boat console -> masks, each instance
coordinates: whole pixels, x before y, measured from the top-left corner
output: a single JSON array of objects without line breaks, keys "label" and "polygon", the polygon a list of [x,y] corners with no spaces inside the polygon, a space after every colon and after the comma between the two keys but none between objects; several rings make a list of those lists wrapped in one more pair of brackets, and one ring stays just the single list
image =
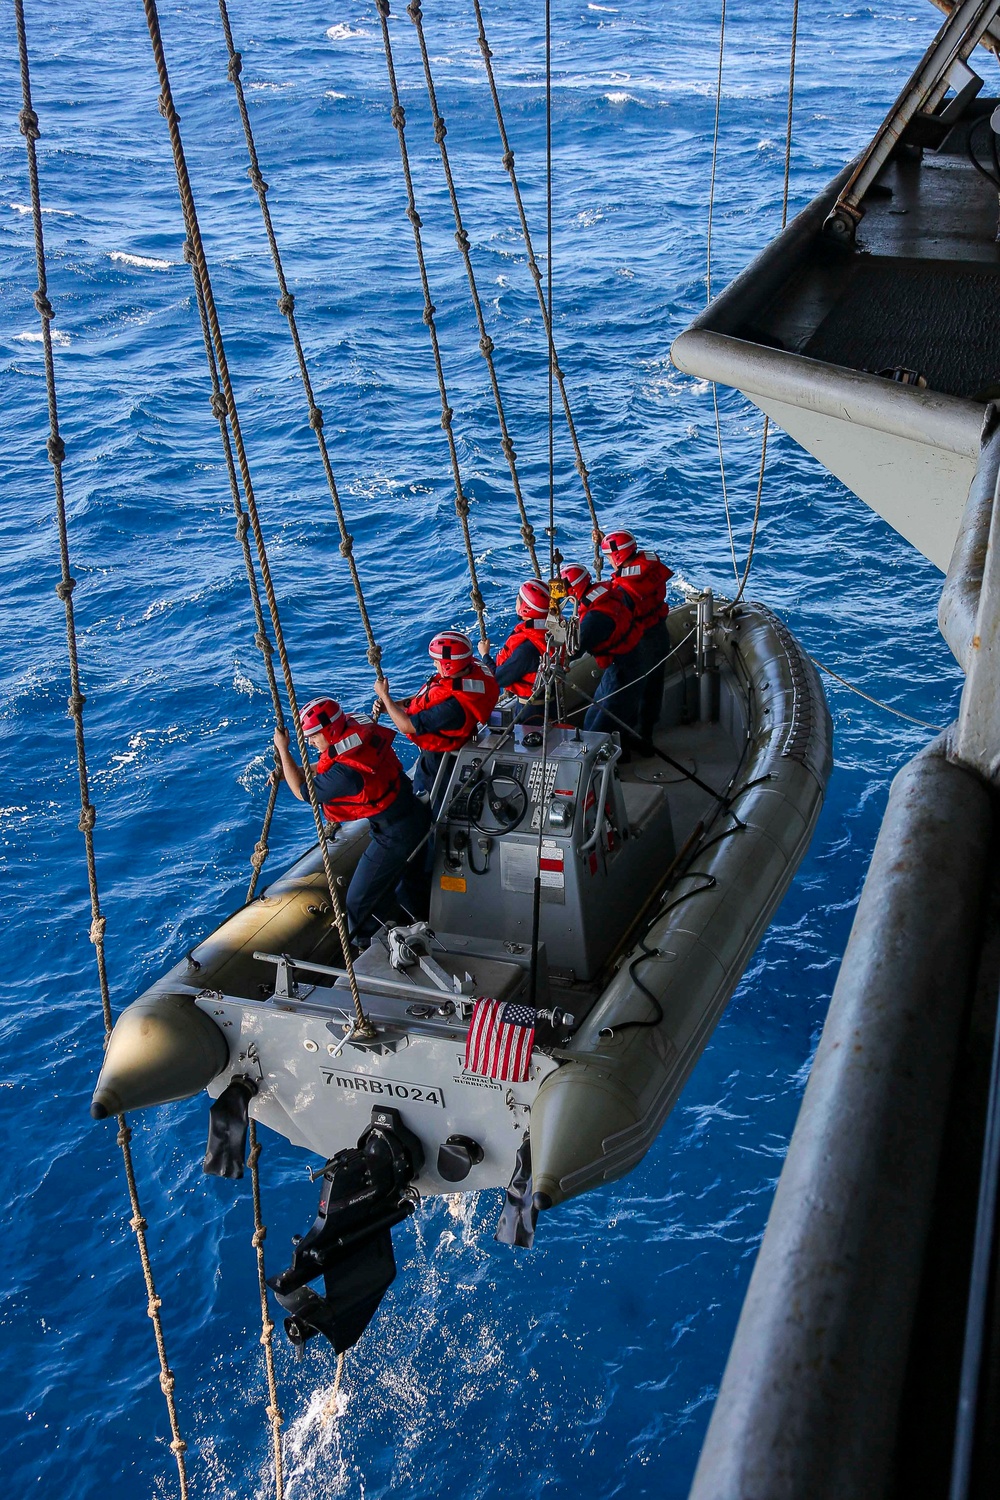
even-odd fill
[{"label": "boat console", "polygon": [[[503,731],[486,728],[456,755],[437,818],[429,923],[433,930],[531,947],[536,873],[540,878],[539,936],[546,949],[550,974],[564,982],[592,980],[599,973],[636,914],[637,894],[674,855],[669,807],[662,787],[624,787],[619,776],[620,748],[614,736],[567,726],[550,728],[544,743],[541,729],[518,725]],[[643,843],[639,835],[654,823],[658,836]]]}]

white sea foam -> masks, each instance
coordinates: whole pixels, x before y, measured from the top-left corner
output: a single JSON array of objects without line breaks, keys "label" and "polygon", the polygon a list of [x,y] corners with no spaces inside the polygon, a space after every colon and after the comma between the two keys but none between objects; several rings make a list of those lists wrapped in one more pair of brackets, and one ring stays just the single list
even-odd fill
[{"label": "white sea foam", "polygon": [[616,104],[623,104],[629,102],[641,103],[641,101],[634,95],[624,91],[613,91],[604,96],[609,103]]},{"label": "white sea foam", "polygon": [[174,263],[168,260],[150,257],[144,257],[121,251],[111,251],[109,258],[113,261],[137,267],[159,270],[169,269]]},{"label": "white sea foam", "polygon": [[588,10],[605,13],[618,14],[618,8],[614,7],[606,6],[594,3],[588,3]]},{"label": "white sea foam", "polygon": [[333,42],[366,37],[370,34],[365,28],[353,27],[346,23],[336,23],[326,30],[326,37]]},{"label": "white sea foam", "polygon": [[[75,216],[71,211],[63,210],[58,208],[42,206],[41,213],[46,214],[69,217]],[[30,215],[32,211],[32,206],[13,202],[9,204],[10,209],[24,215]]]},{"label": "white sea foam", "polygon": [[283,91],[294,87],[293,82],[278,83],[267,81],[259,81],[248,84],[248,90],[254,92],[270,92]]},{"label": "white sea foam", "polygon": [[[28,330],[13,336],[16,341],[31,343],[42,343],[44,337],[41,331]],[[70,336],[62,331],[51,327],[50,332],[52,343],[61,346],[66,346],[70,344]]]},{"label": "white sea foam", "polygon": [[348,97],[346,94],[333,90],[326,90],[323,97],[328,97],[332,99],[344,99]]}]

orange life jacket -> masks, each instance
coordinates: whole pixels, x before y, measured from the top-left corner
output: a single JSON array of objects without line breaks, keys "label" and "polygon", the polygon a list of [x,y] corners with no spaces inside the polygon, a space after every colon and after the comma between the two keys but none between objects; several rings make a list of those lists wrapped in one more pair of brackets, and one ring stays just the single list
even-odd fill
[{"label": "orange life jacket", "polygon": [[638,551],[613,573],[613,582],[633,600],[636,619],[643,633],[652,626],[667,619],[668,607],[665,601],[666,583],[673,576],[672,571],[663,564],[654,551]]},{"label": "orange life jacket", "polygon": [[[520,620],[497,655],[497,667],[501,666],[513,653],[518,647],[527,642],[534,646],[539,654],[539,660],[544,656],[548,642],[546,628],[546,616],[536,619]],[[530,672],[506,686],[505,691],[523,699],[531,698],[535,685],[535,672]]]},{"label": "orange life jacket", "polygon": [[380,725],[358,721],[348,716],[342,738],[322,753],[316,768],[316,775],[322,775],[336,764],[348,767],[362,774],[364,784],[358,793],[322,805],[324,814],[329,821],[346,822],[376,816],[390,806],[399,793],[403,772],[401,764],[392,748],[393,731]]},{"label": "orange life jacket", "polygon": [[472,663],[458,676],[446,679],[435,673],[409,702],[406,711],[412,717],[445,701],[454,701],[461,707],[464,717],[461,727],[407,735],[420,749],[439,752],[456,750],[467,742],[480,724],[486,723],[498,699],[500,690],[492,674],[477,663]]},{"label": "orange life jacket", "polygon": [[631,598],[625,591],[617,587],[614,582],[602,582],[595,585],[585,594],[580,607],[581,620],[591,611],[610,616],[614,625],[611,633],[594,653],[594,658],[600,668],[606,668],[614,658],[626,655],[638,645],[643,632],[637,621]]}]

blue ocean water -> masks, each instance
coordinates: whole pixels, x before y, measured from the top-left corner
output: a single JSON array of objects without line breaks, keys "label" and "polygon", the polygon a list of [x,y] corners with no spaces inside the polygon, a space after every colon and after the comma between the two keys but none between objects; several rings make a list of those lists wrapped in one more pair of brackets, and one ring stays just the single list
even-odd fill
[{"label": "blue ocean water", "polygon": [[[837,766],[812,850],[664,1132],[630,1178],[554,1212],[529,1255],[493,1244],[499,1194],[427,1204],[395,1235],[401,1274],[349,1365],[340,1419],[321,1419],[333,1363],[317,1350],[301,1365],[278,1352],[292,1496],[639,1496],[686,1495],[893,773],[929,735],[833,687]],[[59,383],[99,867],[116,1008],[241,901],[265,798],[269,716],[206,378],[166,134],[140,5],[77,7],[27,0]],[[101,1047],[67,686],[32,252],[12,16],[0,15],[0,341],[3,627],[0,635],[4,932],[0,1098],[4,1216],[2,1468],[10,1489],[74,1497],[172,1495],[177,1483],[113,1127],[86,1114]],[[718,5],[554,0],[555,329],[603,521],[631,525],[687,579],[725,589],[731,580],[708,387],[671,369],[668,345],[702,304]],[[270,199],[372,611],[393,682],[415,682],[431,631],[472,621],[373,5],[247,0],[232,15]],[[298,685],[366,705],[371,676],[251,191],[215,7],[195,0],[162,10],[165,44]],[[135,1151],[195,1494],[237,1498],[271,1493],[248,1187],[202,1176],[205,1101],[135,1117]],[[810,651],[876,696],[939,725],[954,713],[959,677],[933,623],[940,575],[779,432],[773,435],[751,593],[780,610]],[[546,467],[544,347],[513,204],[500,162],[469,4],[437,0],[424,7],[442,109],[532,515],[543,524]],[[505,631],[523,561],[488,387],[450,226],[411,26],[392,21],[417,190],[475,540],[494,636]],[[801,11],[790,205],[801,208],[868,135],[938,23],[916,0],[810,0]],[[712,279],[720,288],[779,227],[790,6],[730,0]],[[544,130],[541,6],[494,0],[486,7],[512,141],[541,249]],[[269,1262],[275,1270],[315,1209],[302,1155],[268,1135],[263,1162]],[[720,397],[739,550],[749,537],[761,416],[736,395]],[[560,432],[556,500],[563,552],[586,556],[585,506]],[[285,798],[274,823],[272,871],[310,839],[307,815]]]}]

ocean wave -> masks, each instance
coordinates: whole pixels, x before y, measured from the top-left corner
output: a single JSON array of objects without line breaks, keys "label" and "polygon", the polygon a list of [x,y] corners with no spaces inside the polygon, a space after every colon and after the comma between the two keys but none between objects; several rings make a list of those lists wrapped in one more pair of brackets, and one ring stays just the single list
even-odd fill
[{"label": "ocean wave", "polygon": [[[43,206],[41,209],[42,214],[47,214],[68,217],[73,217],[76,215],[71,211],[53,207]],[[14,211],[23,215],[30,215],[32,211],[31,205],[27,205],[19,203],[11,202],[8,207]]]},{"label": "ocean wave", "polygon": [[[13,336],[16,341],[28,343],[42,343],[44,336],[41,331],[28,330]],[[52,343],[61,346],[67,346],[71,343],[70,335],[53,327],[50,331]]]},{"label": "ocean wave", "polygon": [[330,41],[340,41],[358,38],[366,38],[371,34],[367,29],[359,27],[353,27],[346,23],[337,23],[328,28],[325,34]]},{"label": "ocean wave", "polygon": [[340,92],[331,89],[324,92],[324,97],[338,100],[345,99],[348,97],[345,93]]},{"label": "ocean wave", "polygon": [[134,255],[130,253],[117,250],[110,252],[109,258],[113,261],[137,267],[159,270],[165,270],[171,268],[175,263],[164,259]]},{"label": "ocean wave", "polygon": [[604,97],[608,102],[614,104],[622,104],[630,102],[641,104],[643,101],[633,94],[623,91],[615,91],[607,93]]}]

